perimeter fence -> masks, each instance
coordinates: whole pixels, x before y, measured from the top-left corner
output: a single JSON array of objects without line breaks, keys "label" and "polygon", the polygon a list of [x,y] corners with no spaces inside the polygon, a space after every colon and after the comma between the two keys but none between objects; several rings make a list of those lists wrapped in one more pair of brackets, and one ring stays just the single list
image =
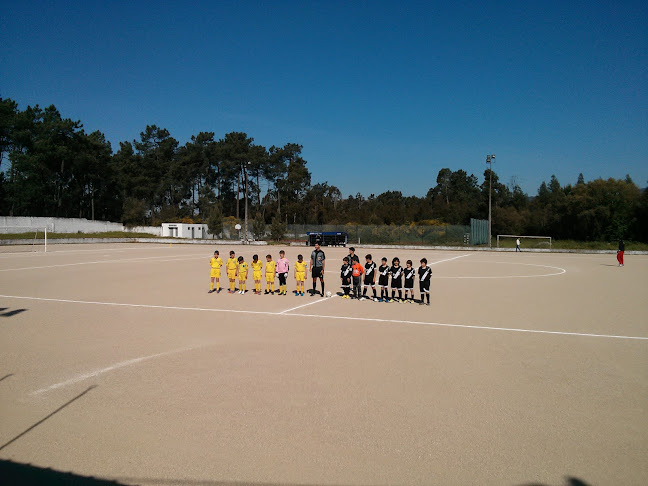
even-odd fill
[{"label": "perimeter fence", "polygon": [[470,244],[468,235],[470,231],[470,226],[464,225],[351,225],[297,225],[293,224],[288,226],[284,237],[296,241],[307,241],[307,232],[347,232],[349,239],[349,245],[358,244],[415,245],[445,245],[458,246]]}]

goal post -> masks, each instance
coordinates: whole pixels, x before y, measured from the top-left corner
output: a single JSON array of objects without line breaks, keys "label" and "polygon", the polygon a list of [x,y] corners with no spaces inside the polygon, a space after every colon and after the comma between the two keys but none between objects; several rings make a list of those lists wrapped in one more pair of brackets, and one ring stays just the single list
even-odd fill
[{"label": "goal post", "polygon": [[504,247],[516,247],[515,242],[519,237],[522,247],[531,248],[547,248],[552,249],[552,237],[548,236],[510,235],[497,235],[497,248]]},{"label": "goal post", "polygon": [[25,251],[29,251],[36,252],[40,251],[47,252],[48,229],[47,226],[0,226],[0,240],[12,240],[12,245],[18,245]]}]

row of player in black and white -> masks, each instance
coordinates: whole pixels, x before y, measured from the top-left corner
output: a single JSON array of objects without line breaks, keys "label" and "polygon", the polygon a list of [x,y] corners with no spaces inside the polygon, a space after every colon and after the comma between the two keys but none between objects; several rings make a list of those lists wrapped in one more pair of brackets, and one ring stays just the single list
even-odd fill
[{"label": "row of player in black and white", "polygon": [[[387,263],[387,258],[382,258],[380,267],[373,261],[371,253],[365,256],[366,263],[363,267],[351,247],[349,256],[343,258],[343,264],[340,271],[340,277],[342,281],[343,298],[350,299],[353,289],[353,297],[360,300],[370,298],[375,301],[384,302],[415,303],[414,294],[414,281],[418,278],[419,282],[420,298],[419,304],[425,304],[430,305],[430,299],[429,290],[432,271],[427,264],[427,258],[421,258],[419,268],[414,268],[412,260],[407,260],[405,267],[401,267],[399,257],[393,257],[391,267]],[[370,287],[374,297],[367,297],[367,292]],[[376,287],[380,287],[380,298],[377,294]],[[391,299],[388,293],[391,288]],[[359,294],[362,286],[362,295]]]}]

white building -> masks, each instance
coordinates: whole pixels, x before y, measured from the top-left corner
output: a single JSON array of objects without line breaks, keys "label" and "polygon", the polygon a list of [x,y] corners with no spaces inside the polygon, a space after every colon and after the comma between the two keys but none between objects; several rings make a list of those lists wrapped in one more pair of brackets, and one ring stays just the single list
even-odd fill
[{"label": "white building", "polygon": [[172,237],[196,239],[201,239],[206,238],[208,230],[206,224],[182,223],[162,223],[162,237]]}]

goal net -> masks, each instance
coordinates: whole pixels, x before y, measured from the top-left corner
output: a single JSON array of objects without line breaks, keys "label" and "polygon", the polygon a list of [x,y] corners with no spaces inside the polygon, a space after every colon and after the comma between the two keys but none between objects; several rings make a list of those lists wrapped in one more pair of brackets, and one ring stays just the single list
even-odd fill
[{"label": "goal net", "polygon": [[520,241],[520,248],[523,249],[552,249],[552,237],[546,236],[533,236],[511,235],[497,235],[497,248],[515,248],[517,240],[518,238]]},{"label": "goal net", "polygon": [[0,226],[0,251],[5,252],[47,252],[47,245],[48,231],[46,226]]}]

